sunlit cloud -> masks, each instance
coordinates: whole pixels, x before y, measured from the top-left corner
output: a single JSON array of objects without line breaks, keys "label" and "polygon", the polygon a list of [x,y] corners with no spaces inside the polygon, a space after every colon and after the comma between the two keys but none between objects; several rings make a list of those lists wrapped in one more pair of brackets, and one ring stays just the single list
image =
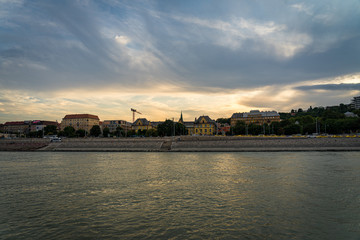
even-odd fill
[{"label": "sunlit cloud", "polygon": [[313,11],[312,7],[305,5],[305,3],[296,3],[298,4],[294,4],[290,6],[300,12],[302,12],[308,15],[313,15]]},{"label": "sunlit cloud", "polygon": [[126,45],[131,42],[130,38],[126,36],[122,36],[116,35],[115,38],[116,42],[120,43],[118,44]]},{"label": "sunlit cloud", "polygon": [[60,120],[66,114],[83,112],[98,115],[102,119],[132,119],[130,108],[137,108],[148,120],[160,120],[177,117],[182,110],[186,119],[192,120],[200,115],[208,115],[213,118],[230,116],[234,112],[242,112],[254,109],[265,110],[288,111],[293,108],[321,105],[335,105],[341,102],[348,103],[352,97],[360,94],[358,87],[359,82],[360,4],[359,0],[337,1],[267,1],[261,4],[255,1],[220,1],[210,5],[205,1],[179,1],[175,4],[171,1],[67,1],[20,1],[0,0],[0,123],[11,120],[36,119]]},{"label": "sunlit cloud", "polygon": [[[360,94],[360,90],[347,89],[319,88],[319,83],[324,83],[336,85],[347,84],[360,84],[360,74],[342,76],[332,79],[321,79],[313,81],[287,85],[272,85],[251,89],[235,89],[227,91],[220,91],[216,88],[211,91],[189,91],[176,85],[169,91],[159,88],[153,88],[135,93],[135,89],[120,89],[125,92],[107,89],[103,92],[98,90],[69,92],[58,91],[51,95],[44,93],[33,97],[31,92],[21,91],[0,91],[2,97],[0,106],[1,110],[0,122],[12,117],[17,120],[26,119],[37,119],[41,118],[52,119],[60,121],[67,113],[88,113],[98,115],[101,120],[122,119],[132,122],[132,114],[129,108],[134,108],[143,114],[138,116],[154,121],[161,121],[167,119],[177,119],[182,110],[185,119],[191,120],[202,115],[208,115],[213,118],[229,117],[235,112],[244,112],[256,109],[266,111],[271,110],[288,112],[292,109],[302,108],[306,109],[310,106],[325,105],[336,105],[340,103],[350,104],[351,96]],[[303,91],[302,86],[314,87],[313,91]],[[335,102],[333,96],[337,96]]]},{"label": "sunlit cloud", "polygon": [[[243,47],[243,43],[246,41],[251,40],[255,42],[252,50],[260,52],[265,52],[279,57],[288,58],[292,57],[311,43],[312,41],[311,37],[304,33],[300,33],[289,30],[287,26],[283,24],[277,24],[273,21],[261,22],[250,19],[238,18],[234,18],[229,21],[215,20],[208,20],[191,17],[186,17],[174,16],[173,18],[181,22],[189,24],[216,30],[219,31],[208,38],[206,37],[202,40],[209,39],[215,44],[236,50]],[[198,29],[194,29],[193,35],[188,36],[188,38],[196,38],[198,33]]]}]

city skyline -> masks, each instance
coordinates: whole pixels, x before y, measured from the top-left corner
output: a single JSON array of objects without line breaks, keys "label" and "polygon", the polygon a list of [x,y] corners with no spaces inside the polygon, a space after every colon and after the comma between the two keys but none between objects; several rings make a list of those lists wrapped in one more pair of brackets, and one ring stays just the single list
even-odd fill
[{"label": "city skyline", "polygon": [[97,114],[102,120],[120,119],[132,122],[132,107],[144,114],[138,116],[153,120],[159,120],[173,117],[177,119],[182,111],[185,119],[191,120],[205,114],[212,118],[229,117],[235,112],[246,112],[252,110],[288,112],[292,109],[343,104],[348,104],[354,96],[360,96],[360,2],[356,0],[342,1],[334,0],[326,1],[202,1],[47,1],[0,0],[0,117],[0,123],[28,119],[61,120],[66,114],[83,113]]}]

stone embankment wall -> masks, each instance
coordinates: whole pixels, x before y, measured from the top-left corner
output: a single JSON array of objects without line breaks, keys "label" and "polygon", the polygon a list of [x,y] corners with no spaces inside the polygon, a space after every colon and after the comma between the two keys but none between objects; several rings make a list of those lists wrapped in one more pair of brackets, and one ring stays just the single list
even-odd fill
[{"label": "stone embankment wall", "polygon": [[146,138],[122,138],[118,139],[104,138],[89,138],[85,139],[65,139],[58,143],[52,143],[47,147],[42,150],[49,151],[159,151],[164,141],[163,139],[159,138],[150,139]]},{"label": "stone embankment wall", "polygon": [[289,138],[285,137],[273,138],[246,137],[234,138],[229,138],[215,139],[211,138],[200,140],[182,139],[184,140],[173,142],[171,150],[174,151],[227,151],[235,151],[344,151],[346,150],[351,151],[355,150],[360,151],[360,138]]},{"label": "stone embankment wall", "polygon": [[56,142],[50,143],[49,139],[26,139],[0,140],[0,151],[90,151],[98,151],[96,152],[109,151],[114,152],[118,151],[135,152],[139,151],[146,152],[204,152],[234,152],[257,151],[360,151],[360,137],[354,138],[348,138],[344,137],[338,138],[301,138],[295,137],[293,138],[285,137],[193,137],[185,137],[145,138],[92,138],[64,139],[60,142]]},{"label": "stone embankment wall", "polygon": [[32,139],[28,138],[30,139],[0,139],[0,151],[33,151],[45,147],[50,143],[50,139]]}]

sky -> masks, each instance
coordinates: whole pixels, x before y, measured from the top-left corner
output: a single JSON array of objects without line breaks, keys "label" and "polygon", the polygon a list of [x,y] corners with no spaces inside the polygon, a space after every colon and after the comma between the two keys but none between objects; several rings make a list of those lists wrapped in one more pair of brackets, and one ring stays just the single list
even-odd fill
[{"label": "sky", "polygon": [[229,117],[235,112],[246,112],[252,110],[288,112],[292,109],[337,105],[341,103],[348,104],[354,96],[360,95],[360,0],[303,0],[181,0],[143,1],[131,0],[0,0],[0,122],[42,119],[61,121],[66,114],[85,113],[98,115],[101,120],[132,120],[131,107],[142,113],[137,115],[152,121],[161,121],[167,119],[178,119],[182,110],[185,122],[206,114],[212,118]]}]

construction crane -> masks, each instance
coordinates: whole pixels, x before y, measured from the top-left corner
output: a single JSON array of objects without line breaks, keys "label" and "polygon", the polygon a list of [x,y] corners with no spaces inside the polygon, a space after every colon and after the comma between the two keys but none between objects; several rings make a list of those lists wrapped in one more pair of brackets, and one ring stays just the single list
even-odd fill
[{"label": "construction crane", "polygon": [[133,122],[135,122],[135,113],[141,114],[143,114],[139,112],[135,109],[131,108],[131,110],[133,113]]}]

